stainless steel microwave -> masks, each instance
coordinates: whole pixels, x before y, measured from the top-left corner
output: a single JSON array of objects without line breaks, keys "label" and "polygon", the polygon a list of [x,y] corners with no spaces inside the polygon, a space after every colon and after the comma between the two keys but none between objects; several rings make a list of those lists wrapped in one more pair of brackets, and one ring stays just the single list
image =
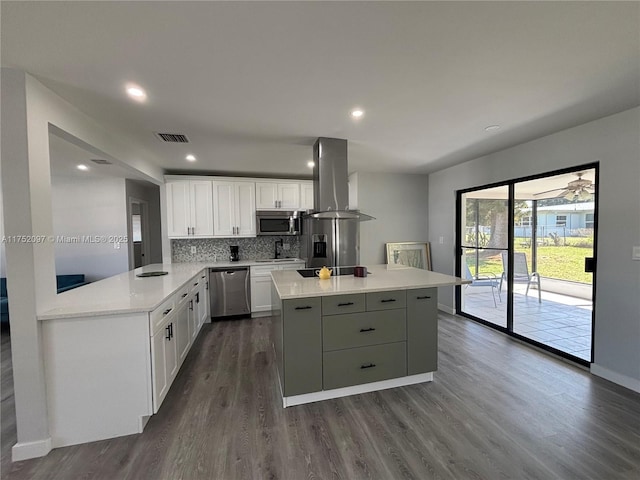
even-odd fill
[{"label": "stainless steel microwave", "polygon": [[259,211],[256,212],[256,231],[258,236],[270,236],[300,235],[302,226],[302,211]]}]

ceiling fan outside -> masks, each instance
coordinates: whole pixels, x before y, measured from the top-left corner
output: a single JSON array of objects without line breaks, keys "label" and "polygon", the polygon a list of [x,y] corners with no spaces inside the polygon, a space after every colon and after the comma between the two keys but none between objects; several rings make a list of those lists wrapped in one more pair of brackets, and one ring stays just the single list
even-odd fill
[{"label": "ceiling fan outside", "polygon": [[[541,197],[544,195],[554,192],[559,192],[558,194],[553,196],[552,198],[564,198],[570,201],[578,199],[583,200],[589,200],[594,192],[595,194],[595,186],[592,181],[582,178],[585,172],[576,173],[578,179],[571,181],[564,187],[548,190],[534,195],[537,197]],[[545,196],[545,198],[549,198],[549,196]]]}]

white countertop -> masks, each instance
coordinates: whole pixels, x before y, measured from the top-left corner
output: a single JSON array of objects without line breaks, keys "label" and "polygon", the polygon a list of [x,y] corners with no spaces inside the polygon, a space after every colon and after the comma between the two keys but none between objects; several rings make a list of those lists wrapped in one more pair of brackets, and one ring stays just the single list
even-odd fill
[{"label": "white countertop", "polygon": [[[280,265],[302,260],[295,259],[290,262],[267,262],[255,260],[238,261],[181,263],[149,265],[58,294],[52,307],[37,316],[41,320],[133,313],[149,312],[155,309],[166,299],[181,288],[204,268],[212,268],[247,267],[257,265]],[[155,277],[139,278],[137,274],[151,271],[168,271],[167,275]]]},{"label": "white countertop", "polygon": [[281,299],[288,299],[357,293],[449,286],[471,283],[470,281],[439,273],[400,265],[376,265],[368,267],[369,276],[361,278],[350,275],[334,276],[327,280],[321,280],[317,278],[303,278],[295,271],[275,271],[271,273],[276,288]]}]

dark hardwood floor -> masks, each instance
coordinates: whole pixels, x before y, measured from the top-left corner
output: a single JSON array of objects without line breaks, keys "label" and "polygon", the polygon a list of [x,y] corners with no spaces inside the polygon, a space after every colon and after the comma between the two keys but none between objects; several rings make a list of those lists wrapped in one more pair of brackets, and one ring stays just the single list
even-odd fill
[{"label": "dark hardwood floor", "polygon": [[137,480],[254,479],[545,479],[640,479],[640,395],[520,344],[503,335],[465,319],[441,314],[439,368],[434,382],[282,409],[269,335],[270,318],[206,324],[158,414],[151,418],[143,434],[53,450],[46,458],[10,463],[10,448],[16,442],[9,343],[6,334],[2,339],[2,479],[133,479]]}]

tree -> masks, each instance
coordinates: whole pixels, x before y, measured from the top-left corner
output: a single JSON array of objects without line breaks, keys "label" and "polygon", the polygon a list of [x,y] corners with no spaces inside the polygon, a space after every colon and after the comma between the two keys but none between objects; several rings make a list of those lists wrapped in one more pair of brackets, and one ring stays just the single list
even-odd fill
[{"label": "tree", "polygon": [[[476,208],[478,217],[478,227],[483,226],[489,226],[489,238],[486,248],[507,248],[508,244],[508,201],[500,199],[468,199],[466,206],[466,219],[467,225],[475,225],[476,217]],[[517,200],[515,203],[515,213],[514,217],[517,222],[524,212],[529,208],[526,202]]]}]

